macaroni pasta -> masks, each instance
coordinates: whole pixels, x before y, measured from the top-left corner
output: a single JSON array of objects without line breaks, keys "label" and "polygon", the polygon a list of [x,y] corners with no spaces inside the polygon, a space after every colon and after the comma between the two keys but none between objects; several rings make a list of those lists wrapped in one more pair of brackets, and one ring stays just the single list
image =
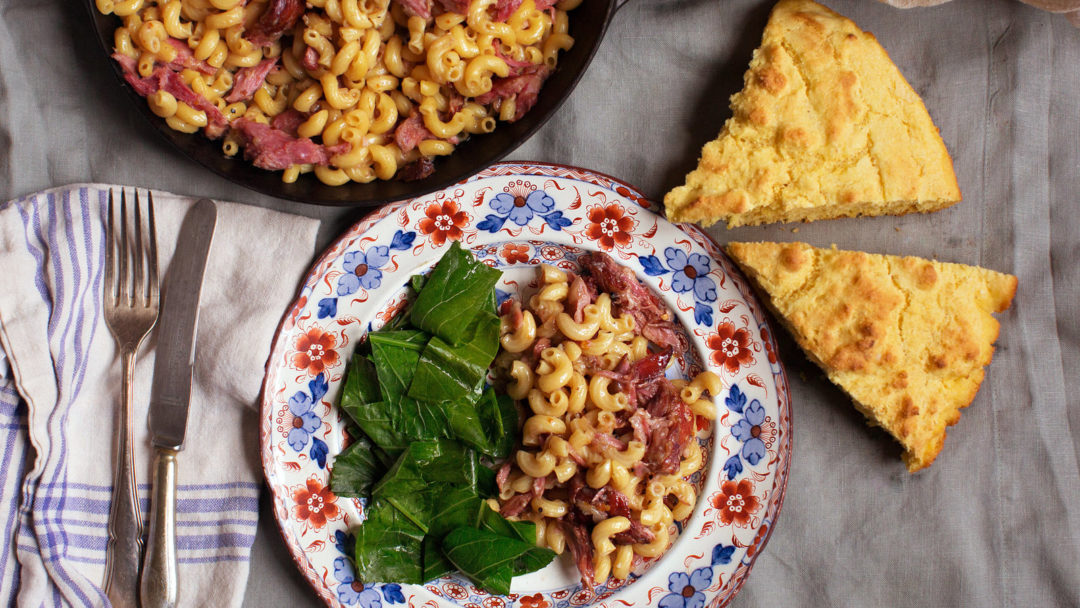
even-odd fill
[{"label": "macaroni pasta", "polygon": [[[578,2],[523,0],[511,12],[498,0],[429,1],[430,14],[415,14],[417,3],[383,0],[291,0],[284,2],[221,0],[95,0],[99,12],[117,15],[123,23],[114,31],[114,56],[134,89],[147,98],[152,111],[176,130],[222,139],[222,152],[231,157],[243,149],[247,158],[263,169],[282,171],[282,180],[288,183],[309,172],[328,185],[395,178],[420,179],[433,171],[432,159],[450,154],[468,135],[493,131],[497,121],[516,121],[531,107],[544,80],[557,66],[559,53],[572,47],[574,40],[567,32],[567,14]],[[465,7],[464,14],[444,9]]]},{"label": "macaroni pasta", "polygon": [[[504,304],[501,327],[503,351],[496,360],[496,373],[504,380],[507,393],[527,406],[520,448],[500,472],[499,508],[505,516],[537,522],[537,543],[560,553],[570,548],[586,582],[600,584],[610,576],[625,580],[643,560],[659,557],[667,548],[674,522],[689,518],[698,498],[690,478],[704,466],[704,456],[691,427],[681,438],[648,429],[672,428],[698,416],[710,420],[716,417],[712,400],[722,389],[720,378],[709,371],[676,385],[662,377],[669,353],[655,352],[636,328],[633,316],[613,314],[612,294],[602,293],[582,303],[580,278],[546,264],[541,268],[539,288],[523,311],[515,300]],[[654,377],[641,386],[635,384],[635,374],[652,364]]]}]

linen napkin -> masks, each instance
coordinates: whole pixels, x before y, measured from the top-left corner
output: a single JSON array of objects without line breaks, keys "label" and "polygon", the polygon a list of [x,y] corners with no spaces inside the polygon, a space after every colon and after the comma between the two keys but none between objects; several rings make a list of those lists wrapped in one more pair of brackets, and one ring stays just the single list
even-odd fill
[{"label": "linen napkin", "polygon": [[[1025,3],[1050,12],[1064,14],[1074,26],[1080,27],[1080,0],[1021,0]],[[878,0],[887,4],[901,8],[908,8],[930,6],[942,4],[951,0]]]},{"label": "linen napkin", "polygon": [[[0,526],[7,543],[0,552],[0,605],[109,605],[102,590],[113,465],[114,416],[119,412],[120,366],[116,344],[103,319],[104,220],[109,186],[88,184],[54,189],[0,205]],[[217,227],[205,274],[186,444],[178,459],[178,519],[179,603],[183,606],[238,606],[242,602],[257,519],[261,475],[257,401],[274,331],[312,257],[318,221],[238,204],[219,203]],[[135,377],[135,459],[142,514],[148,516],[151,473],[147,413],[156,340],[152,332],[139,354]],[[182,218],[194,199],[155,191],[154,196],[161,277],[167,272]]]}]

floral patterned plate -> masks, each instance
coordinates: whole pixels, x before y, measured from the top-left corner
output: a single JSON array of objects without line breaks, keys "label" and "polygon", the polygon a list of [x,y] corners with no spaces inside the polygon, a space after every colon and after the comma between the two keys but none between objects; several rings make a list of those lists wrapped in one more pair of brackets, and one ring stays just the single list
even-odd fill
[{"label": "floral patterned plate", "polygon": [[[302,573],[328,605],[373,608],[402,604],[412,608],[563,608],[571,606],[694,608],[725,605],[740,588],[776,521],[782,503],[791,455],[790,407],[786,380],[761,308],[736,270],[703,230],[668,223],[638,191],[616,180],[590,171],[557,165],[501,163],[439,193],[382,207],[345,233],[315,264],[277,333],[264,382],[261,422],[262,459],[281,533]],[[409,276],[429,269],[455,239],[486,263],[504,270],[500,298],[535,287],[535,266],[545,262],[572,269],[581,252],[601,249],[629,267],[666,302],[681,324],[689,346],[668,375],[686,377],[706,368],[722,376],[726,390],[716,398],[717,420],[698,420],[698,438],[706,452],[706,466],[694,478],[700,492],[697,506],[666,555],[637,569],[629,580],[590,590],[582,588],[570,559],[562,558],[539,572],[515,579],[509,596],[491,596],[456,574],[421,586],[359,582],[348,558],[352,543],[350,529],[364,520],[363,502],[334,496],[327,486],[334,458],[348,442],[343,414],[336,406],[348,358],[366,332],[380,327],[405,306]]]}]

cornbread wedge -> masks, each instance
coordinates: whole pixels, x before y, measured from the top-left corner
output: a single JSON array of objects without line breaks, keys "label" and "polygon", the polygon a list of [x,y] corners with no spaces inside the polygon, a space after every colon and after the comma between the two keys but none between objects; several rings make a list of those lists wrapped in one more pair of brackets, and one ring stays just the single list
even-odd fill
[{"label": "cornbread wedge", "polygon": [[676,222],[698,222],[706,226],[723,219],[729,227],[776,222],[810,221],[830,218],[934,211],[958,202],[961,196],[948,152],[923,103],[873,36],[860,30],[852,21],[810,0],[781,0],[774,8],[744,80],[744,89],[731,98],[732,115],[717,139],[705,144],[697,169],[687,175],[686,183],[665,195],[667,219]]},{"label": "cornbread wedge", "polygon": [[904,449],[903,459],[911,473],[930,465],[942,448],[947,426],[957,423],[961,409],[971,403],[984,377],[984,367],[990,362],[1000,325],[989,313],[1005,311],[1010,304],[1017,286],[1016,277],[981,268],[922,259],[815,248],[803,243],[732,243],[725,246],[729,255],[760,288],[771,307],[812,361],[824,369],[830,379],[847,392],[871,425],[881,426],[899,441]]}]

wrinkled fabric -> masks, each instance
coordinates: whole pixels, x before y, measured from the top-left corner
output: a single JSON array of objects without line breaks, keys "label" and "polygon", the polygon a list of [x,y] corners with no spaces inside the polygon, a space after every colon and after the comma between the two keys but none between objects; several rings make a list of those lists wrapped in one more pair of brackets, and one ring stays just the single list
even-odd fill
[{"label": "wrinkled fabric", "polygon": [[[1080,27],[1080,1],[1076,0],[1022,0],[1023,2],[1041,9],[1055,13],[1063,13],[1075,25]],[[931,6],[942,4],[951,0],[878,0],[890,5],[901,8],[907,8]]]},{"label": "wrinkled fabric", "polygon": [[[0,604],[24,606],[107,606],[102,586],[106,563],[107,528],[114,475],[114,430],[119,409],[121,365],[115,340],[106,326],[103,305],[108,186],[87,185],[57,188],[0,204],[0,355],[0,533],[13,541],[0,550]],[[257,466],[256,401],[271,337],[301,275],[312,252],[316,225],[310,220],[243,205],[221,203],[202,292],[200,322],[185,446],[177,459],[177,555],[181,606],[239,606],[257,525],[261,474]],[[133,455],[141,515],[149,520],[152,449],[146,419],[158,333],[152,332],[139,355],[134,380]],[[168,273],[181,220],[194,199],[154,192],[160,273],[168,299]],[[272,265],[250,264],[248,250],[273,247],[287,258]],[[246,298],[240,293],[258,293],[258,298]]]},{"label": "wrinkled fabric", "polygon": [[[965,201],[932,215],[846,219],[797,225],[709,229],[716,240],[788,240],[981,265],[1018,275],[1021,283],[1012,307],[1004,316],[996,354],[980,392],[949,435],[938,461],[917,476],[906,473],[896,444],[880,430],[872,429],[778,326],[774,325],[793,394],[794,452],[786,499],[772,536],[733,606],[1077,606],[1080,600],[1077,451],[1080,447],[1080,232],[1076,186],[1080,181],[1080,35],[1066,18],[1013,0],[961,0],[916,10],[900,10],[871,0],[823,0],[875,34],[927,105],[952,156]],[[657,201],[695,167],[701,146],[720,131],[773,3],[769,0],[630,0],[615,16],[587,74],[556,115],[509,158],[579,165],[626,180]],[[227,182],[180,156],[136,117],[86,26],[82,9],[57,0],[17,0],[0,4],[0,57],[19,59],[0,63],[0,200],[83,179],[137,184],[284,209],[322,219],[321,248],[365,211],[321,208],[268,198]],[[316,601],[283,545],[265,495],[246,598],[247,606],[313,605]]]}]

